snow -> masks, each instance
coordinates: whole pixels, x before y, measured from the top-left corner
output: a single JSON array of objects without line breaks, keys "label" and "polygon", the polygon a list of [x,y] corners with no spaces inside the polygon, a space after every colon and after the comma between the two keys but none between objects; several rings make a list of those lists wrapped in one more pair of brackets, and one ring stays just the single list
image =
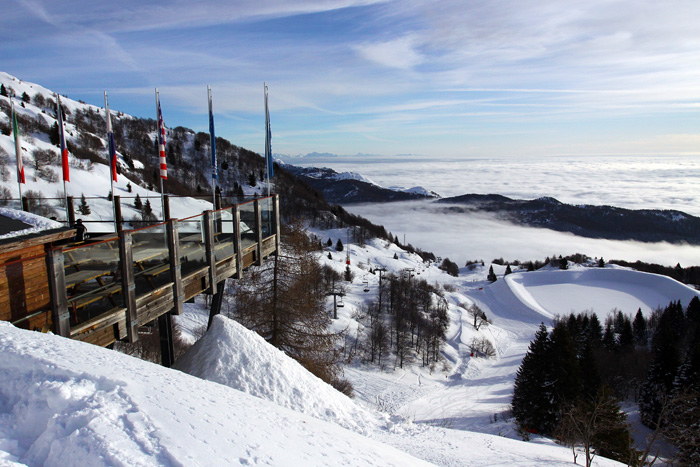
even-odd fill
[{"label": "snow", "polygon": [[0,207],[0,215],[23,222],[24,223],[31,226],[29,228],[8,233],[0,236],[0,239],[8,238],[35,233],[51,229],[63,227],[63,224],[37,215],[9,208]]}]

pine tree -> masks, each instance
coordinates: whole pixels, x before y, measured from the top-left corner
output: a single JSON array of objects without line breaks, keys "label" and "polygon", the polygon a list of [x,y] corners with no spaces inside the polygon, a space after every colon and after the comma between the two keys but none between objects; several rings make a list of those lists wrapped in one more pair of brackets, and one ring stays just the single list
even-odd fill
[{"label": "pine tree", "polygon": [[4,85],[5,84],[0,84],[0,96],[8,97],[8,92]]},{"label": "pine tree", "polygon": [[512,271],[510,265],[507,265],[505,272],[504,276],[505,275],[508,275],[512,273]]},{"label": "pine tree", "polygon": [[78,208],[78,211],[83,215],[88,215],[92,212],[87,202],[84,194],[81,194],[81,199],[80,204]]},{"label": "pine tree", "polygon": [[329,236],[328,242],[327,240],[326,245],[327,247],[331,247],[333,244],[332,240]]},{"label": "pine tree", "polygon": [[495,282],[497,279],[497,277],[494,272],[493,267],[491,264],[487,277],[487,281],[488,280],[491,282]]},{"label": "pine tree", "polygon": [[343,251],[344,247],[342,242],[340,238],[339,238],[336,244],[335,250],[340,252]]},{"label": "pine tree", "polygon": [[638,346],[646,346],[648,338],[647,333],[647,323],[642,313],[641,308],[639,308],[635,316],[632,326],[633,333],[634,339],[634,343]]},{"label": "pine tree", "polygon": [[551,404],[555,397],[552,388],[552,373],[548,358],[550,353],[550,342],[546,326],[542,323],[529,347],[527,352],[516,374],[512,404],[513,414],[519,426],[526,431],[533,432],[552,433],[557,422],[556,408]]},{"label": "pine tree", "polygon": [[31,98],[30,97],[27,93],[28,92],[23,92],[21,99],[23,103],[29,103],[31,102]]},{"label": "pine tree", "polygon": [[143,204],[139,194],[137,194],[134,200],[134,208],[138,210],[142,210],[143,206]]}]

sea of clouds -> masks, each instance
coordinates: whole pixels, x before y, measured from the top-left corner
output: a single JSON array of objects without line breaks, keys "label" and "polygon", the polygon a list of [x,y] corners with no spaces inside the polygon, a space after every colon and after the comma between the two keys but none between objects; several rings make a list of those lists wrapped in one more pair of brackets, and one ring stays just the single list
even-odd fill
[{"label": "sea of clouds", "polygon": [[[409,157],[373,159],[367,157],[298,161],[291,162],[297,165],[326,166],[338,171],[356,171],[383,186],[408,188],[419,185],[436,192],[445,197],[471,193],[494,193],[527,200],[549,195],[569,204],[609,205],[634,209],[675,209],[700,217],[700,158],[689,156],[562,156],[537,158],[495,158],[448,160]],[[700,246],[591,239],[549,230],[518,226],[482,213],[451,215],[440,213],[429,201],[356,205],[345,206],[348,210],[383,225],[394,234],[417,247],[451,259],[461,266],[469,259],[543,259],[547,256],[580,253],[607,259],[639,260],[669,265],[700,265]]]}]

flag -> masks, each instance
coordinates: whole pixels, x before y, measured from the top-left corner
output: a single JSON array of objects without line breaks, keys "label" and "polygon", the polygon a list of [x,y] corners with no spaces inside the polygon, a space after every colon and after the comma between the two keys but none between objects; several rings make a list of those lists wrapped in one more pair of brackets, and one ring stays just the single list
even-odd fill
[{"label": "flag", "polygon": [[13,129],[15,142],[15,146],[17,161],[17,171],[18,183],[26,184],[24,170],[22,160],[22,153],[20,136],[17,119],[16,113],[13,106],[12,112],[13,122]]},{"label": "flag", "polygon": [[267,174],[268,182],[272,179],[273,175],[273,166],[271,146],[271,133],[269,112],[268,105],[268,96],[267,87],[265,84],[264,88],[265,114],[265,155]]},{"label": "flag", "polygon": [[157,95],[157,107],[158,129],[158,137],[160,160],[160,174],[161,178],[167,180],[167,167],[165,155],[165,146],[166,142],[165,131],[165,127],[162,115],[159,99]]},{"label": "flag", "polygon": [[105,94],[106,113],[107,123],[107,129],[108,147],[110,164],[111,180],[115,182],[117,181],[117,159],[116,148],[114,140],[114,136],[111,121],[111,114],[108,105],[106,91]]},{"label": "flag", "polygon": [[60,142],[62,163],[63,180],[70,182],[69,172],[68,153],[65,139],[65,135],[62,109],[60,101],[60,97],[56,93],[57,101],[58,129]]},{"label": "flag", "polygon": [[216,155],[216,147],[214,125],[213,108],[212,101],[211,90],[212,89],[208,88],[208,97],[209,119],[209,127],[211,142],[211,152],[212,174],[212,179],[215,183],[218,177],[218,173]]}]

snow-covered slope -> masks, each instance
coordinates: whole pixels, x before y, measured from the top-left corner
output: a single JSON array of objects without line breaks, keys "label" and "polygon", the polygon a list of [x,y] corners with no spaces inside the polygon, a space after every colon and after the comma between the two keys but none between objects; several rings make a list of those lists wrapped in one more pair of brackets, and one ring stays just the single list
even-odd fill
[{"label": "snow-covered slope", "polygon": [[0,465],[59,466],[223,466],[260,464],[286,466],[329,465],[424,465],[421,461],[405,453],[332,424],[299,413],[219,384],[207,381],[105,349],[55,336],[20,330],[0,321]]}]

